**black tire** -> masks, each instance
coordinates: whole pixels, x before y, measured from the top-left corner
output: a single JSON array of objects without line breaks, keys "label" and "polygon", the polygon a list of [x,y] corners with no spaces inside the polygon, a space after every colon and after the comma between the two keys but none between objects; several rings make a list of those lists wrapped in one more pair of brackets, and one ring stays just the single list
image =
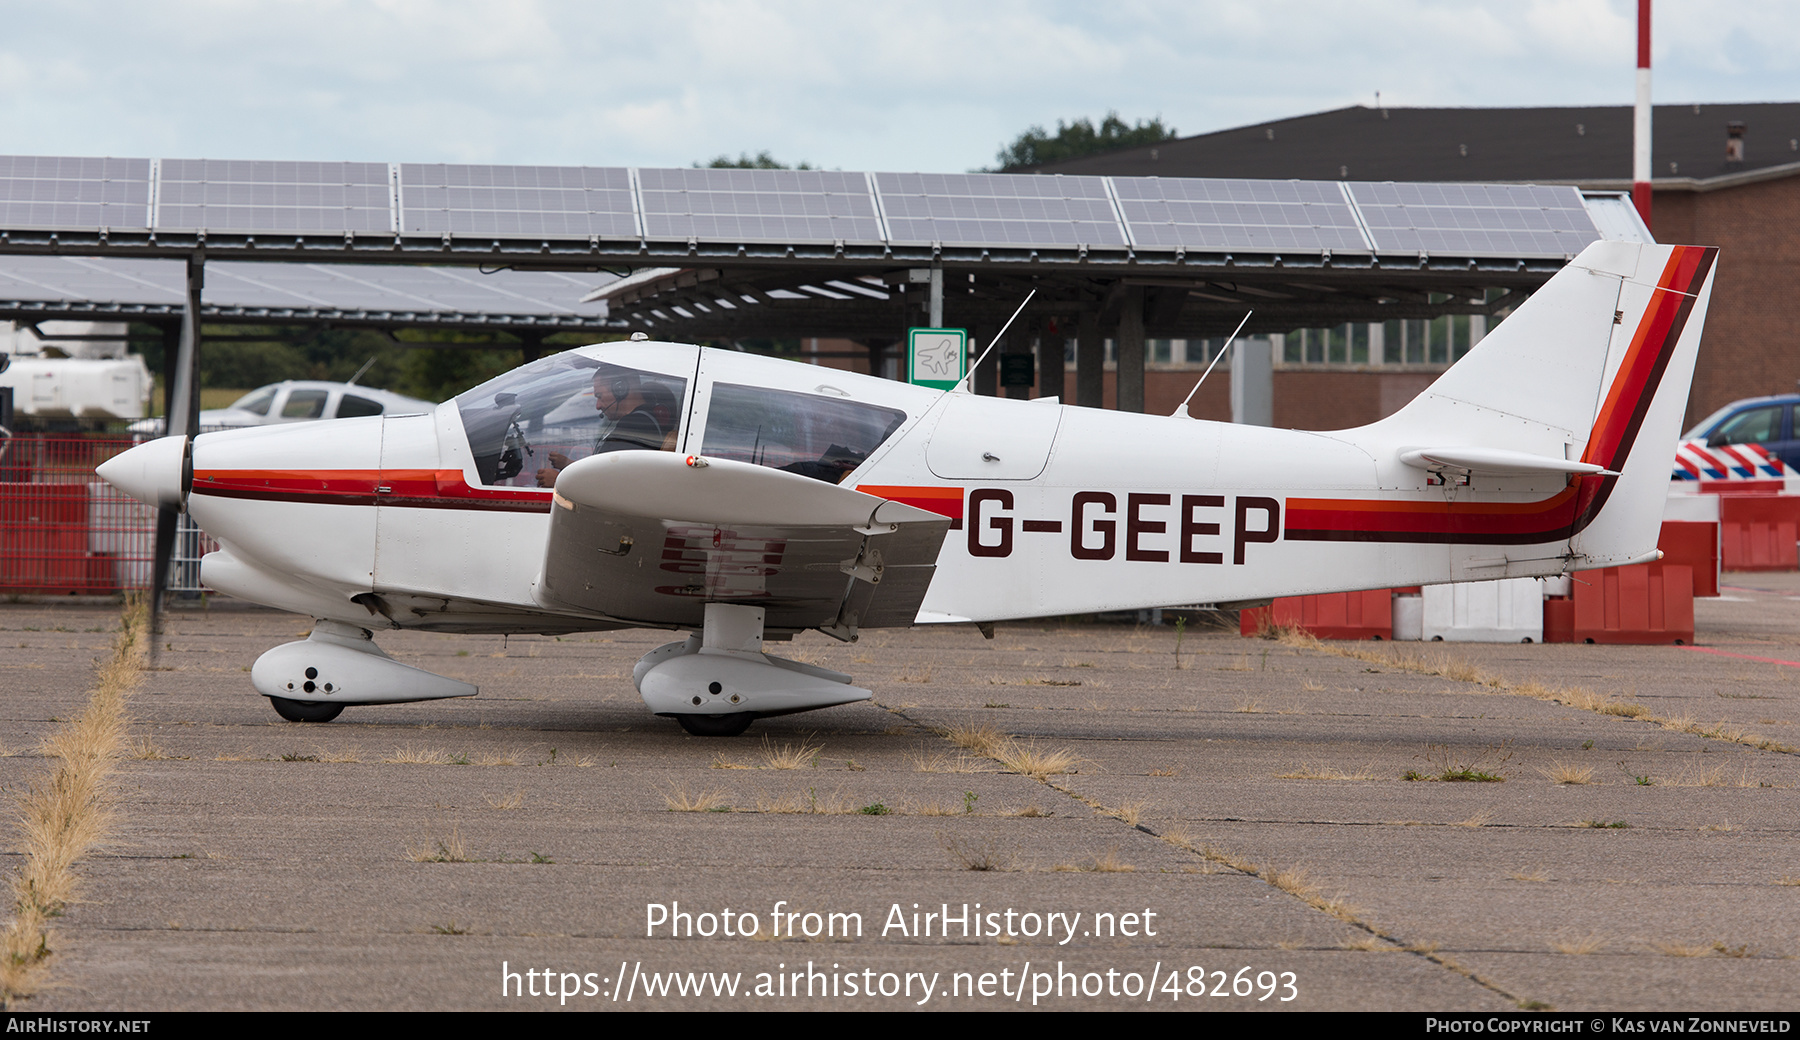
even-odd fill
[{"label": "black tire", "polygon": [[742,734],[754,719],[754,715],[746,712],[720,715],[682,714],[674,716],[689,735],[704,736],[731,737]]},{"label": "black tire", "polygon": [[343,709],[344,705],[340,703],[318,702],[306,702],[271,696],[269,699],[275,711],[284,719],[291,722],[303,722],[324,723],[335,719]]}]

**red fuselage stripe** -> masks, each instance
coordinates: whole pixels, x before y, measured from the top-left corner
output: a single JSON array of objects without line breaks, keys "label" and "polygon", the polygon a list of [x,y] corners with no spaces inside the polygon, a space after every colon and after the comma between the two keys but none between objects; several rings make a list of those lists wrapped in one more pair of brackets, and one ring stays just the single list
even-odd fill
[{"label": "red fuselage stripe", "polygon": [[460,470],[204,470],[195,472],[192,493],[221,497],[321,504],[504,511],[547,512],[551,509],[551,491],[542,489],[471,487]]}]

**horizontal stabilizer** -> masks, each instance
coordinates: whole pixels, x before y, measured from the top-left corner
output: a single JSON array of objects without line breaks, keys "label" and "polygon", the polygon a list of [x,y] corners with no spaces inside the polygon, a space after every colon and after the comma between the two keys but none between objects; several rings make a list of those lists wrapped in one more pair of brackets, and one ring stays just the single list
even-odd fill
[{"label": "horizontal stabilizer", "polygon": [[1488,474],[1528,474],[1551,473],[1580,474],[1606,474],[1610,472],[1599,465],[1504,449],[1469,447],[1419,448],[1402,450],[1399,457],[1404,464],[1421,469],[1434,470],[1449,469]]}]

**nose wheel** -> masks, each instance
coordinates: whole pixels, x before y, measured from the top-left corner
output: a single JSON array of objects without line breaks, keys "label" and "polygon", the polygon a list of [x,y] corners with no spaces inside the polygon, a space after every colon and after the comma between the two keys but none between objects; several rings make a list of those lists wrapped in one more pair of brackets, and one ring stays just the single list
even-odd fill
[{"label": "nose wheel", "polygon": [[335,719],[345,707],[342,703],[316,702],[303,702],[280,697],[270,696],[269,701],[279,716],[290,722],[307,722],[324,723]]},{"label": "nose wheel", "polygon": [[675,716],[685,731],[691,735],[728,737],[739,735],[745,731],[754,719],[754,714],[746,712],[718,715],[683,714]]}]

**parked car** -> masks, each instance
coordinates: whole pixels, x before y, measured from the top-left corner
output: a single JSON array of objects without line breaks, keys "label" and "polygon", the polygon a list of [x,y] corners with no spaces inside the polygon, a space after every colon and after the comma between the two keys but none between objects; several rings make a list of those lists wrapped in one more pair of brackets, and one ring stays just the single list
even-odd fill
[{"label": "parked car", "polygon": [[[339,382],[289,380],[255,389],[225,408],[203,410],[198,418],[202,430],[246,427],[323,419],[428,412],[438,407],[433,403],[382,390]],[[133,423],[130,429],[133,433],[161,434],[164,420],[156,418]]]}]

